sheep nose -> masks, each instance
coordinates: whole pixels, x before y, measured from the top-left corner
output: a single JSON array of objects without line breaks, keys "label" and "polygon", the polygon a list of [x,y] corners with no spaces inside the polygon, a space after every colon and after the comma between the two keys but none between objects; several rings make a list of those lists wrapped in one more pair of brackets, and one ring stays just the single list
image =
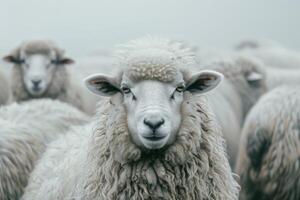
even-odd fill
[{"label": "sheep nose", "polygon": [[146,125],[151,129],[152,129],[153,132],[155,132],[159,127],[165,123],[165,120],[161,118],[159,119],[153,119],[155,118],[149,119],[145,118],[144,120],[144,124]]},{"label": "sheep nose", "polygon": [[33,85],[34,87],[38,87],[41,82],[41,80],[32,80]]}]

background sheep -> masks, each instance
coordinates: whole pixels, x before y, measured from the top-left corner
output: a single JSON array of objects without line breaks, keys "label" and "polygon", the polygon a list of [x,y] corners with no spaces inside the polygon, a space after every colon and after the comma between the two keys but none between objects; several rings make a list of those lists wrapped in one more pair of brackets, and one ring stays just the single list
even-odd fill
[{"label": "background sheep", "polygon": [[76,109],[64,103],[50,100],[40,100],[34,100],[19,104],[15,103],[11,105],[0,108],[0,190],[0,200],[8,200],[19,199],[27,183],[30,173],[33,169],[36,161],[41,155],[44,152],[46,144],[59,136],[68,130],[71,125],[79,125],[85,123],[88,117]]},{"label": "background sheep", "polygon": [[246,114],[259,98],[266,90],[266,82],[265,71],[263,67],[263,64],[250,57],[237,56],[212,62],[210,61],[208,68],[221,72],[225,76],[224,80],[217,89],[208,94],[208,101],[217,119],[221,126],[226,142],[231,165],[233,167],[235,163],[238,151],[239,143],[239,139],[241,134],[241,130]]},{"label": "background sheep", "polygon": [[[262,60],[265,65],[271,67],[275,68],[292,69],[300,69],[300,54],[299,52],[288,49],[279,45],[274,42],[270,42],[266,41],[266,42],[252,40],[253,46],[253,48],[251,48],[250,42],[244,41],[239,44],[237,49],[239,53],[243,53],[251,55],[258,58]],[[257,46],[254,48],[255,44]],[[243,48],[240,47],[245,47]]]},{"label": "background sheep", "polygon": [[235,50],[252,50],[261,49],[278,48],[282,48],[282,46],[278,43],[272,40],[262,39],[247,39],[242,41],[236,45]]},{"label": "background sheep", "polygon": [[0,106],[4,104],[8,103],[10,96],[10,88],[9,83],[4,73],[0,70]]},{"label": "background sheep", "polygon": [[266,68],[266,74],[267,74],[266,78],[266,82],[268,90],[271,90],[279,86],[284,85],[291,85],[295,87],[300,87],[300,66],[299,69],[293,69],[275,68]]},{"label": "background sheep", "polygon": [[[57,99],[71,104],[88,113],[93,113],[95,108],[95,97],[88,92],[81,82],[81,80],[77,80],[73,74],[71,74],[66,65],[73,63],[73,60],[64,56],[64,51],[50,41],[44,40],[31,40],[23,43],[8,55],[4,57],[4,60],[14,64],[12,71],[11,78],[12,94],[13,100],[18,102],[30,99],[39,98],[46,98]],[[90,106],[92,103],[93,107]]]},{"label": "background sheep", "polygon": [[240,146],[240,151],[237,163],[237,170],[241,178],[241,186],[242,190],[240,195],[241,199],[272,199],[276,200],[289,199],[300,199],[300,175],[299,171],[300,145],[299,137],[300,133],[300,92],[298,88],[287,86],[283,86],[273,90],[262,97],[252,109],[247,117],[243,131]]},{"label": "background sheep", "polygon": [[[98,74],[87,78],[86,82],[89,89],[100,95],[111,96],[110,100],[102,103],[95,118],[96,125],[72,129],[69,134],[52,144],[35,169],[31,177],[23,199],[122,199],[236,199],[238,191],[237,186],[232,176],[228,161],[225,154],[222,137],[207,107],[205,98],[194,94],[204,93],[216,87],[222,77],[219,73],[211,71],[203,71],[192,76],[185,72],[181,72],[178,67],[188,68],[195,63],[193,53],[188,49],[182,47],[180,43],[174,43],[168,40],[147,38],[130,42],[117,51],[120,63],[123,69],[119,76],[114,78]],[[82,133],[86,137],[79,137]]]}]

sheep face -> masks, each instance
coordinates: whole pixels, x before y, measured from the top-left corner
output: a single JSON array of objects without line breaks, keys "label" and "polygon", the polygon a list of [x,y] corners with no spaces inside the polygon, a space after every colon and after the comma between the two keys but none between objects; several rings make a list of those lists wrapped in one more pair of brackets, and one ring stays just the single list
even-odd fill
[{"label": "sheep face", "polygon": [[61,65],[68,64],[74,62],[68,58],[64,58],[62,55],[62,51],[58,49],[53,47],[50,43],[39,41],[32,41],[22,45],[14,51],[9,55],[3,58],[6,61],[12,63],[21,71],[22,80],[26,90],[32,97],[37,98],[42,96],[48,88],[52,81],[54,75],[58,67],[61,67]]},{"label": "sheep face", "polygon": [[125,73],[124,72],[120,79],[110,77],[100,74],[93,75],[85,79],[87,87],[94,93],[104,96],[113,96],[112,101],[119,93],[122,96],[121,101],[127,112],[127,123],[130,136],[132,140],[135,144],[143,149],[159,149],[170,145],[175,141],[177,133],[179,130],[182,118],[181,113],[181,106],[184,99],[184,93],[187,92],[194,94],[203,93],[216,87],[222,78],[222,75],[213,71],[203,71],[196,74],[187,79],[184,78],[182,73],[178,72],[172,81],[162,81],[155,79],[149,79],[136,81]]},{"label": "sheep face", "polygon": [[134,141],[134,142],[140,146],[144,146],[149,149],[157,149],[162,147],[168,143],[172,143],[177,131],[179,128],[181,119],[180,110],[180,106],[183,100],[184,83],[182,77],[179,79],[171,83],[164,83],[153,80],[148,80],[142,81],[137,84],[132,83],[130,80],[123,79],[121,85],[121,89],[124,94],[124,102],[127,112],[127,117],[128,127]]},{"label": "sheep face", "polygon": [[31,55],[27,57],[21,58],[23,63],[19,63],[23,73],[23,79],[25,86],[25,87],[29,93],[33,96],[37,97],[43,94],[46,90],[52,79],[55,70],[55,66],[54,61],[53,59],[47,56],[43,55],[37,55]]}]

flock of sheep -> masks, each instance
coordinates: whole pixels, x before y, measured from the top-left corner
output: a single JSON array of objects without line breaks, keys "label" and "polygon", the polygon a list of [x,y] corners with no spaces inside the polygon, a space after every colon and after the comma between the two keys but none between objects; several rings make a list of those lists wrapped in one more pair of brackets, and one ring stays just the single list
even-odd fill
[{"label": "flock of sheep", "polygon": [[230,52],[198,50],[182,42],[148,36],[117,46],[113,53],[91,57],[75,62],[67,56],[63,50],[50,41],[36,40],[24,42],[2,59],[12,65],[9,72],[5,69],[0,69],[0,200],[7,200],[49,200],[86,199],[90,200],[103,199],[135,199],[156,200],[160,199],[205,200],[211,199],[222,200],[252,200],[256,199],[293,200],[300,200],[300,53],[285,48],[273,42],[253,41],[243,41]]}]

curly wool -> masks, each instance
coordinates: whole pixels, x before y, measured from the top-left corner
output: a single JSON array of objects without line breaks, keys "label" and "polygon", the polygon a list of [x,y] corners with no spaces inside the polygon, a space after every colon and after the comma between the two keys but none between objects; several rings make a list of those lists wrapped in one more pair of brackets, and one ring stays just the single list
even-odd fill
[{"label": "curly wool", "polygon": [[107,113],[106,121],[98,123],[99,128],[94,132],[88,152],[87,169],[87,174],[80,183],[82,186],[80,195],[82,199],[184,199],[188,200],[193,199],[236,199],[238,191],[237,186],[232,176],[225,153],[223,141],[222,137],[206,106],[206,102],[201,98],[195,99],[186,97],[187,100],[183,103],[182,113],[185,117],[177,136],[175,143],[166,149],[155,152],[144,152],[131,142],[127,128],[124,108],[120,106],[116,108],[110,108]]},{"label": "curly wool", "polygon": [[246,120],[242,135],[240,146],[241,150],[237,162],[237,169],[240,176],[241,174],[241,184],[242,188],[241,195],[241,199],[272,199],[276,200],[287,199],[300,199],[300,194],[299,190],[300,186],[300,176],[299,172],[300,156],[300,144],[299,140],[300,128],[300,90],[289,86],[282,86],[271,91],[260,99],[250,112]]},{"label": "curly wool", "polygon": [[78,128],[71,130],[71,133],[51,144],[32,174],[30,181],[23,199],[91,199],[198,199],[237,199],[238,186],[233,177],[227,159],[221,134],[210,113],[203,98],[186,98],[183,107],[182,112],[185,117],[175,143],[166,149],[153,152],[145,152],[132,143],[127,129],[126,114],[123,106],[102,102],[95,119],[97,123],[92,129]]},{"label": "curly wool", "polygon": [[189,68],[195,65],[195,52],[184,44],[176,41],[160,38],[148,36],[148,37],[141,38],[127,43],[127,44],[118,46],[118,48],[113,55],[118,59],[118,67],[125,69],[125,74],[129,76],[131,79],[136,81],[141,80],[151,80],[155,79],[164,82],[171,82],[175,79],[179,69],[184,69]]},{"label": "curly wool", "polygon": [[34,167],[37,160],[45,150],[46,144],[55,139],[59,135],[64,133],[68,130],[70,125],[80,125],[85,123],[88,118],[76,109],[64,103],[56,101],[39,99],[41,100],[34,100],[21,104],[15,103],[0,109],[0,191],[0,200],[8,200],[19,199],[22,194],[24,189],[27,184],[29,176]]}]

